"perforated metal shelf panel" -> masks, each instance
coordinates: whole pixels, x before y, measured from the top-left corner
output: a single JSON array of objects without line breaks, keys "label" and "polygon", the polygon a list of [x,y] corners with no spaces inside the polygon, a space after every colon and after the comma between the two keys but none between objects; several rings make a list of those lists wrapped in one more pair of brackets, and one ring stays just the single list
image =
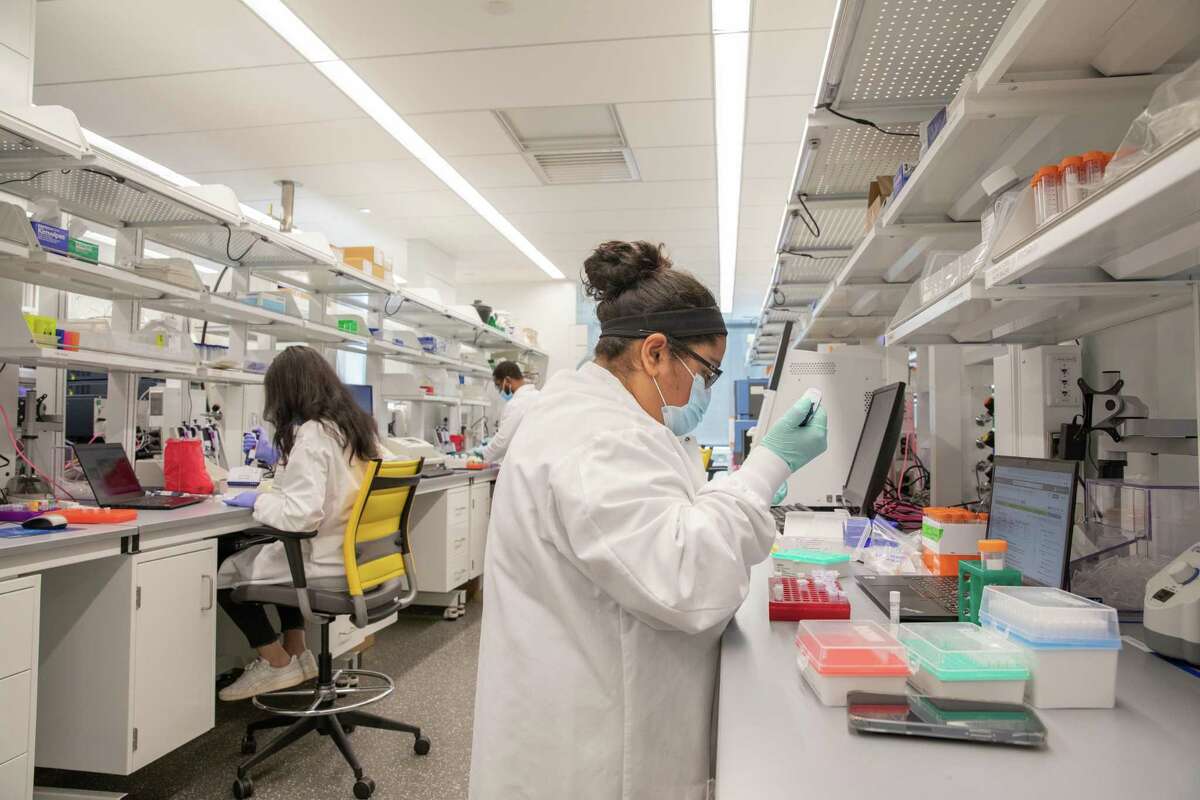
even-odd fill
[{"label": "perforated metal shelf panel", "polygon": [[276,243],[266,240],[249,230],[214,225],[205,227],[150,229],[145,233],[147,239],[190,253],[200,255],[218,263],[227,264],[238,262],[247,267],[259,267],[296,265],[301,266],[320,263],[313,259]]},{"label": "perforated metal shelf panel", "polygon": [[0,181],[3,191],[27,198],[49,196],[57,199],[62,209],[94,221],[117,227],[123,224],[160,223],[188,225],[216,223],[216,219],[188,206],[147,190],[132,181],[122,181],[94,168],[75,166],[70,168],[0,172]]},{"label": "perforated metal shelf panel", "polygon": [[832,280],[848,260],[844,258],[815,258],[791,257],[785,256],[785,260],[780,272],[780,283],[805,283]]},{"label": "perforated metal shelf panel", "polygon": [[799,219],[792,228],[791,238],[787,244],[790,250],[803,250],[807,248],[823,248],[852,249],[865,234],[866,206],[865,201],[861,207],[843,208],[830,208],[810,207],[820,235],[816,236]]},{"label": "perforated metal shelf panel", "polygon": [[[870,182],[880,175],[894,175],[900,163],[916,164],[919,153],[919,142],[916,138],[886,135],[866,126],[850,124],[843,127],[821,129],[816,136],[821,139],[801,191],[809,195],[850,194],[865,193]],[[917,133],[918,125],[914,123],[885,125],[885,130],[907,133]]]},{"label": "perforated metal shelf panel", "polygon": [[0,128],[0,165],[5,158],[31,158],[46,154],[42,149],[29,140],[13,132]]},{"label": "perforated metal shelf panel", "polygon": [[955,95],[965,76],[978,67],[1017,0],[866,0],[839,88],[837,105],[839,109],[869,105],[914,105],[946,102]]}]

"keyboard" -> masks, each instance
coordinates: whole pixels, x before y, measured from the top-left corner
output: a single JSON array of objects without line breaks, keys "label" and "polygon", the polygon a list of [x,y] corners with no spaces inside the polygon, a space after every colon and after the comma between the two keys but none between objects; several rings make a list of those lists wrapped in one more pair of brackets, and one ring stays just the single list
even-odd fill
[{"label": "keyboard", "polygon": [[913,579],[910,584],[913,590],[921,596],[938,603],[952,613],[958,614],[958,576],[931,576]]}]

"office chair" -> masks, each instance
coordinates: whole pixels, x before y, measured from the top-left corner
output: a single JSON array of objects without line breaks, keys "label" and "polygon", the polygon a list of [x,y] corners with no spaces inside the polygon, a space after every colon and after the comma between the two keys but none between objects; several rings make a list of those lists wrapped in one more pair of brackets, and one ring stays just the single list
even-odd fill
[{"label": "office chair", "polygon": [[[305,618],[320,623],[320,646],[317,682],[313,689],[290,689],[253,697],[253,704],[273,716],[248,724],[241,751],[251,757],[238,766],[231,793],[239,800],[253,796],[254,789],[249,770],[313,731],[332,739],[353,772],[355,798],[368,799],[376,788],[357,759],[347,734],[358,726],[405,732],[415,736],[414,752],[427,755],[432,744],[419,727],[370,714],[360,709],[393,693],[394,681],[383,673],[361,669],[333,670],[328,627],[337,615],[349,615],[359,629],[384,618],[412,603],[417,593],[414,568],[408,540],[409,517],[424,460],[385,462],[376,458],[368,463],[366,474],[346,528],[343,549],[347,589],[334,591],[308,588],[300,542],[316,535],[315,531],[294,533],[261,526],[247,532],[283,542],[292,577],[291,584],[249,585],[234,589],[233,600],[245,603],[267,603],[299,608]],[[260,730],[287,728],[259,751],[254,735]]]}]

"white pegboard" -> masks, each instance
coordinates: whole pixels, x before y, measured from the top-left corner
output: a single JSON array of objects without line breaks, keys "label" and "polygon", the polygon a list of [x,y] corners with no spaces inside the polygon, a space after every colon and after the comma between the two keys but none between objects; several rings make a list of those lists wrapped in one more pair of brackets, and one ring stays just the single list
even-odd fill
[{"label": "white pegboard", "polygon": [[800,257],[791,257],[785,256],[785,261],[780,270],[780,281],[784,283],[807,283],[832,280],[837,273],[844,265],[847,259],[841,258],[820,258],[812,259]]},{"label": "white pegboard", "polygon": [[5,192],[25,197],[49,196],[58,199],[62,208],[92,220],[114,226],[150,222],[181,224],[195,224],[214,223],[213,219],[192,208],[159,195],[144,190],[131,182],[121,182],[101,172],[82,167],[13,172],[0,172],[0,182],[13,181],[3,186]]},{"label": "white pegboard", "polygon": [[838,94],[837,107],[841,109],[856,105],[887,105],[944,103],[954,96],[966,75],[978,67],[1017,0],[866,0]]},{"label": "white pegboard", "polygon": [[[919,153],[919,140],[911,137],[886,135],[866,126],[847,123],[845,127],[823,129],[819,137],[821,141],[801,190],[808,195],[849,194],[865,193],[870,182],[880,175],[894,175],[900,162],[916,165]],[[918,125],[912,124],[887,124],[886,130],[907,133],[917,133]]]},{"label": "white pegboard", "polygon": [[807,248],[824,248],[847,249],[853,248],[865,234],[866,204],[864,200],[861,207],[841,208],[822,208],[817,203],[809,206],[816,220],[820,236],[814,236],[800,219],[792,227],[790,240],[786,244],[788,250],[803,250]]},{"label": "white pegboard", "polygon": [[6,130],[0,129],[0,159],[7,157],[28,157],[41,151],[38,147],[26,139]]}]

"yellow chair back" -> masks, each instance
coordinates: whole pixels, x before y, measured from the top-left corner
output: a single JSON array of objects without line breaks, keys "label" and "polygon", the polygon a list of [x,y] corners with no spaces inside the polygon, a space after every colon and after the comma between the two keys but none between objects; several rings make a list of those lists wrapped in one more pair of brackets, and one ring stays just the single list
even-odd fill
[{"label": "yellow chair back", "polygon": [[386,461],[375,459],[368,462],[366,473],[346,528],[343,545],[343,557],[350,596],[361,597],[366,590],[406,575],[405,556],[408,551],[408,521],[424,459],[405,461]]}]

